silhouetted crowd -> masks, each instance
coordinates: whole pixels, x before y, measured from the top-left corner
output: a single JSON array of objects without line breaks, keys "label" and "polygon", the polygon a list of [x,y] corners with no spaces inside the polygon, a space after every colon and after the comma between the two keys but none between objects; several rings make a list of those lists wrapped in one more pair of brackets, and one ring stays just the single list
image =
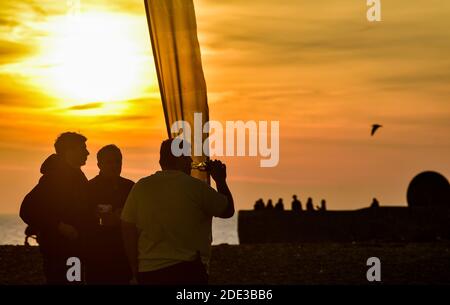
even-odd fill
[{"label": "silhouetted crowd", "polygon": [[[283,199],[280,197],[274,207],[272,199],[268,199],[267,204],[265,204],[263,199],[261,198],[255,202],[254,206],[254,210],[275,210],[284,211],[284,206]],[[326,200],[322,198],[320,206],[314,207],[313,200],[310,196],[306,202],[306,206],[305,208],[306,212],[325,211],[327,210],[326,205]],[[299,212],[303,211],[302,203],[297,197],[297,195],[293,195],[293,199],[291,205],[291,210],[294,211]]]},{"label": "silhouetted crowd", "polygon": [[[280,197],[274,207],[272,199],[268,199],[267,204],[264,203],[264,200],[261,198],[255,202],[254,206],[254,210],[275,210],[284,211],[284,206],[283,199]],[[327,211],[326,199],[321,200],[320,206],[314,207],[313,200],[311,197],[308,197],[305,208],[305,212],[322,212]],[[297,197],[297,195],[293,195],[293,199],[291,205],[291,210],[296,212],[300,212],[304,211],[303,208],[302,203]],[[380,206],[379,202],[377,198],[373,198],[371,205],[370,203],[370,208],[374,209],[378,209]]]}]

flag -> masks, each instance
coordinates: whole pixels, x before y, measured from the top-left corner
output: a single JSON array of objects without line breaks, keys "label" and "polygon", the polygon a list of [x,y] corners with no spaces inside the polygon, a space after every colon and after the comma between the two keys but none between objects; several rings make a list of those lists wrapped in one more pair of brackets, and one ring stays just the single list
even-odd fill
[{"label": "flag", "polygon": [[[177,135],[171,132],[171,125],[178,121],[187,121],[191,127],[190,143],[194,144],[194,113],[202,113],[202,128],[209,119],[206,84],[202,67],[200,47],[197,35],[197,26],[194,5],[192,0],[145,0],[146,12],[154,58],[164,112],[167,131],[170,138]],[[194,146],[192,146],[192,157],[195,162],[206,161],[206,155],[198,156],[194,156]],[[206,180],[206,174],[193,171],[193,176]],[[202,144],[209,134],[201,132]]]}]

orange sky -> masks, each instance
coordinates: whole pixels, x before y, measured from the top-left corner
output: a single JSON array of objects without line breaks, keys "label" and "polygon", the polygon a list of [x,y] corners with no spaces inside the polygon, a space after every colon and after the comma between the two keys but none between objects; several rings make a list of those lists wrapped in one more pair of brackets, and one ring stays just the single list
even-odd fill
[{"label": "orange sky", "polygon": [[[367,205],[375,195],[382,204],[404,204],[407,185],[414,175],[424,170],[436,170],[450,178],[450,56],[450,2],[440,0],[382,1],[382,23],[369,23],[366,19],[366,1],[324,0],[320,1],[280,0],[196,0],[196,6],[200,41],[210,103],[211,120],[280,120],[280,162],[276,168],[259,168],[259,158],[224,157],[228,165],[230,186],[235,195],[238,208],[250,208],[258,197],[277,199],[282,196],[288,206],[295,192],[303,202],[309,195],[317,202],[326,197],[330,209],[358,208]],[[54,138],[63,131],[79,131],[87,136],[91,155],[84,170],[90,179],[97,173],[95,153],[103,145],[114,143],[122,148],[124,155],[123,176],[136,180],[158,169],[158,147],[166,132],[153,63],[143,0],[81,0],[82,13],[76,21],[70,18],[66,1],[45,0],[0,1],[0,191],[2,195],[0,213],[16,213],[23,197],[38,180],[40,163],[52,152]],[[375,122],[385,125],[374,138],[369,137],[370,125]]]}]

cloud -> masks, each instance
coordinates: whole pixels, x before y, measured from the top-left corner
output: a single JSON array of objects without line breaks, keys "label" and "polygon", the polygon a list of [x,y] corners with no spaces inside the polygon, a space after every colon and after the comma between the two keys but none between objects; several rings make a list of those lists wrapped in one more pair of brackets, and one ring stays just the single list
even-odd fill
[{"label": "cloud", "polygon": [[[25,0],[23,1],[0,1],[0,68],[3,66],[18,63],[35,55],[39,48],[39,39],[47,34],[43,26],[48,17],[56,15],[59,10],[55,10],[55,2],[45,1],[38,3],[37,1]],[[48,4],[48,8],[44,9],[46,4]],[[59,2],[61,7],[63,1]],[[64,11],[60,9],[60,13]]]},{"label": "cloud", "polygon": [[422,63],[430,57],[435,61],[447,61],[450,50],[450,33],[445,29],[449,27],[448,14],[443,13],[447,4],[440,1],[434,1],[435,6],[427,5],[425,12],[422,5],[411,5],[406,1],[402,1],[398,4],[386,5],[386,18],[396,15],[385,22],[372,24],[365,19],[365,5],[352,2],[345,3],[341,1],[311,2],[288,0],[279,2],[267,1],[208,1],[204,0],[200,2],[199,28],[202,33],[202,46],[216,55],[217,62],[223,62],[225,67],[239,68],[250,67],[273,67],[302,65],[302,67],[326,67],[334,68],[338,65],[377,63],[381,65],[389,61]]},{"label": "cloud", "polygon": [[18,82],[16,78],[12,75],[4,73],[0,73],[0,104],[5,105],[10,105],[12,106],[17,104],[25,95],[24,93],[19,90],[18,86]]},{"label": "cloud", "polygon": [[34,54],[34,49],[31,45],[10,41],[0,40],[0,65],[10,64],[21,61],[23,59]]},{"label": "cloud", "polygon": [[438,113],[431,114],[427,114],[421,113],[416,116],[394,115],[393,114],[387,115],[382,116],[383,124],[392,125],[401,125],[417,127],[423,128],[424,127],[441,127],[450,128],[450,111],[445,111],[445,110]]},{"label": "cloud", "polygon": [[25,109],[35,109],[45,104],[52,100],[47,96],[40,89],[30,86],[27,78],[20,74],[8,73],[0,73],[0,104],[4,107],[14,108],[19,107]]},{"label": "cloud", "polygon": [[430,68],[431,71],[417,71],[414,74],[410,73],[399,73],[397,72],[393,75],[388,75],[381,77],[375,79],[375,81],[381,84],[392,86],[403,87],[407,87],[426,86],[432,84],[444,84],[446,85],[450,83],[450,73],[449,67],[445,68],[443,67],[437,68]]},{"label": "cloud", "polygon": [[70,107],[66,108],[69,110],[87,110],[101,108],[103,105],[103,103],[99,102],[94,102],[96,103],[91,103],[79,105],[77,105]]},{"label": "cloud", "polygon": [[98,1],[100,2],[107,7],[110,6],[112,10],[113,10],[124,13],[123,12],[134,14],[138,14],[145,15],[145,10],[144,1],[130,1],[126,0],[112,1],[108,1],[102,0],[104,1]]},{"label": "cloud", "polygon": [[7,27],[9,28],[14,27],[20,24],[18,21],[13,19],[9,16],[1,16],[0,14],[0,27]]},{"label": "cloud", "polygon": [[123,114],[125,115],[115,116],[108,116],[102,119],[102,122],[108,123],[111,122],[132,122],[149,121],[155,118],[157,116],[153,115],[131,115]]}]

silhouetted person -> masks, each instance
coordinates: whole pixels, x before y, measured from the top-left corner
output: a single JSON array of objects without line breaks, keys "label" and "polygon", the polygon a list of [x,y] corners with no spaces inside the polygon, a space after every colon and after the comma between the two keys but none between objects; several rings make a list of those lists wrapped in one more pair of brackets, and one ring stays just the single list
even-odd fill
[{"label": "silhouetted person", "polygon": [[276,203],[275,208],[276,210],[280,210],[280,211],[284,210],[284,206],[282,198],[279,198],[278,202]]},{"label": "silhouetted person", "polygon": [[264,204],[263,199],[258,199],[255,204],[254,207],[255,210],[260,210],[264,209]]},{"label": "silhouetted person", "polygon": [[99,175],[89,181],[89,195],[92,213],[98,220],[92,235],[91,244],[91,253],[86,277],[88,284],[129,284],[131,277],[131,272],[126,255],[122,240],[120,216],[123,207],[134,182],[120,176],[122,168],[122,155],[120,149],[114,145],[107,145],[99,150],[97,154],[97,164],[100,170]]},{"label": "silhouetted person", "polygon": [[89,154],[85,143],[87,139],[80,134],[68,132],[60,135],[54,145],[56,153],[48,157],[41,166],[42,175],[39,182],[25,198],[21,205],[20,216],[37,234],[37,239],[43,259],[43,270],[48,284],[76,284],[80,282],[69,282],[65,274],[69,268],[66,264],[69,257],[78,257],[82,263],[85,257],[85,240],[88,229],[94,220],[89,217],[89,208],[87,200],[87,180],[80,168],[84,165]]},{"label": "silhouetted person", "polygon": [[309,212],[313,212],[314,210],[313,202],[311,197],[309,197],[306,204],[306,210]]},{"label": "silhouetted person", "polygon": [[265,208],[269,210],[272,210],[274,207],[271,199],[269,199],[266,207]]},{"label": "silhouetted person", "polygon": [[317,207],[317,211],[318,210],[322,212],[326,211],[327,210],[326,205],[326,201],[327,200],[323,199],[322,198],[320,207]]},{"label": "silhouetted person", "polygon": [[371,208],[379,208],[380,205],[379,204],[378,200],[375,198],[373,198],[373,200],[371,204]]},{"label": "silhouetted person", "polygon": [[296,195],[293,195],[292,208],[293,211],[302,211],[302,206],[300,201],[298,200]]},{"label": "silhouetted person", "polygon": [[263,199],[261,198],[259,202],[259,209],[262,210],[266,207],[265,206]]},{"label": "silhouetted person", "polygon": [[133,273],[137,277],[140,284],[207,284],[208,278],[205,266],[209,262],[211,250],[211,225],[213,217],[228,218],[234,216],[234,205],[232,196],[226,182],[226,165],[216,160],[211,162],[210,175],[216,183],[218,192],[204,182],[200,180],[190,176],[192,157],[185,156],[176,157],[171,150],[172,143],[179,147],[190,144],[179,139],[165,140],[161,145],[160,156],[160,163],[162,170],[137,182],[131,191],[122,212],[122,222],[125,246]]},{"label": "silhouetted person", "polygon": [[326,211],[327,210],[326,201],[324,198],[321,202],[321,209],[322,211]]}]

